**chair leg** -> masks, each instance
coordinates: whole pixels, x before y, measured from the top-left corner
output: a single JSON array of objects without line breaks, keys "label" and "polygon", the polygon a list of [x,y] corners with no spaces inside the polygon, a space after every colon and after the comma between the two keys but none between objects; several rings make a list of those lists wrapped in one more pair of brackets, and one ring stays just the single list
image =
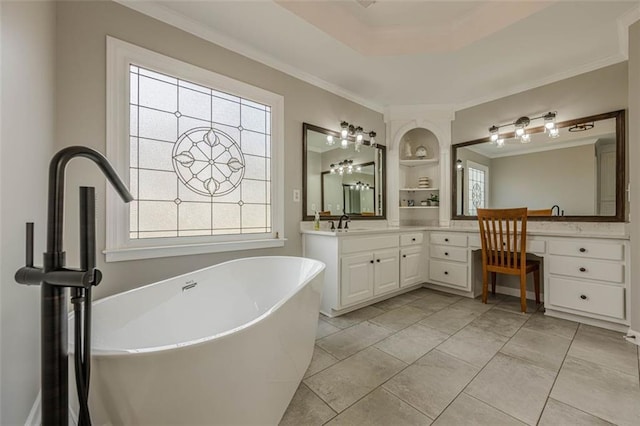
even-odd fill
[{"label": "chair leg", "polygon": [[496,293],[496,279],[497,273],[495,272],[491,272],[491,278],[492,290],[492,294],[495,295]]},{"label": "chair leg", "polygon": [[522,313],[526,313],[526,283],[527,285],[526,277],[526,273],[521,273],[520,278],[521,305],[521,309]]},{"label": "chair leg", "polygon": [[483,277],[482,298],[482,302],[487,305],[488,293],[488,274],[489,274],[487,270],[483,268]]},{"label": "chair leg", "polygon": [[533,271],[534,275],[534,284],[535,298],[536,304],[540,304],[540,271],[541,270],[537,269]]}]

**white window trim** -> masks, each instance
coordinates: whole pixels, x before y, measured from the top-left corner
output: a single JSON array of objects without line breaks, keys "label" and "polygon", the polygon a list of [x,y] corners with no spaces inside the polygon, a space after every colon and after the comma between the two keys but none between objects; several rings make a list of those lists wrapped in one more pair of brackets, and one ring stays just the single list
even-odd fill
[{"label": "white window trim", "polygon": [[113,189],[107,189],[106,234],[106,248],[103,252],[108,262],[253,249],[280,247],[284,246],[284,153],[284,97],[259,88],[111,37],[107,35],[107,73],[106,96],[107,101],[106,120],[106,156],[125,182],[129,184],[129,67],[132,63],[219,90],[271,106],[271,132],[271,209],[272,231],[263,238],[249,234],[225,236],[216,236],[161,238],[133,240],[129,239],[129,209]]}]

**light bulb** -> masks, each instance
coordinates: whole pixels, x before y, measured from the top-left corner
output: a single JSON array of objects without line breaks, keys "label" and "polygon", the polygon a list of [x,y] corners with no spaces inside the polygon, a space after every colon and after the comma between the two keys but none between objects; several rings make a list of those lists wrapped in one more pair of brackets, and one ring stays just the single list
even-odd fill
[{"label": "light bulb", "polygon": [[332,135],[328,135],[326,139],[327,139],[327,145],[333,145],[335,141],[334,140],[333,136]]},{"label": "light bulb", "polygon": [[503,138],[499,138],[496,142],[496,146],[499,148],[502,148],[504,145],[504,140]]},{"label": "light bulb", "polygon": [[555,128],[555,121],[556,113],[550,112],[543,116],[544,121],[544,125],[547,130],[551,130],[551,129]]},{"label": "light bulb", "polygon": [[489,128],[490,138],[491,141],[494,142],[499,138],[499,128],[496,126],[494,125]]},{"label": "light bulb", "polygon": [[376,142],[375,138],[376,136],[376,132],[372,131],[368,133],[370,138],[369,140],[371,148],[372,147],[376,147]]},{"label": "light bulb", "polygon": [[498,140],[499,136],[496,132],[495,134],[491,134],[490,139],[492,142],[496,142]]},{"label": "light bulb", "polygon": [[520,127],[518,128],[516,128],[515,132],[516,136],[520,137],[524,135],[525,133],[525,132],[524,128]]},{"label": "light bulb", "polygon": [[357,173],[358,172],[361,172],[362,170],[362,168],[359,164],[356,168]]},{"label": "light bulb", "polygon": [[346,149],[348,146],[348,140],[345,138],[341,140],[341,147],[342,149]]},{"label": "light bulb", "polygon": [[341,137],[344,139],[346,139],[348,135],[348,131],[349,125],[346,121],[342,121],[340,125],[341,125]]},{"label": "light bulb", "polygon": [[461,170],[463,166],[462,164],[462,160],[458,159],[456,162],[456,168],[459,170]]},{"label": "light bulb", "polygon": [[549,130],[553,129],[554,127],[555,129],[555,123],[553,122],[545,122],[545,128]]},{"label": "light bulb", "polygon": [[531,138],[529,134],[524,133],[521,137],[521,143],[527,143],[531,141]]},{"label": "light bulb", "polygon": [[556,126],[555,128],[549,130],[549,136],[552,138],[556,138],[560,136],[559,134],[559,130]]}]

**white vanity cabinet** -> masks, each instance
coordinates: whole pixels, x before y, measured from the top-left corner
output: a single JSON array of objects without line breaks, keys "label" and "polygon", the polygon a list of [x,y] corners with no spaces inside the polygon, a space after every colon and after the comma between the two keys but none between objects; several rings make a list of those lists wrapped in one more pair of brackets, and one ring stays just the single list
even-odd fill
[{"label": "white vanity cabinet", "polygon": [[545,306],[552,314],[556,311],[565,313],[588,316],[594,319],[623,323],[627,323],[628,311],[626,292],[628,280],[628,243],[620,240],[558,239],[550,239],[548,246],[549,250],[547,258],[547,284],[545,290]]},{"label": "white vanity cabinet", "polygon": [[423,282],[423,266],[426,255],[423,246],[423,232],[402,233],[398,232],[389,232],[377,233],[373,232],[364,234],[354,234],[304,233],[304,256],[323,261],[326,265],[321,312],[330,316],[338,315],[358,307],[373,303],[419,285]]},{"label": "white vanity cabinet", "polygon": [[423,247],[423,232],[418,232],[414,233],[400,234],[400,287],[406,287],[423,282],[423,267],[426,256]]},{"label": "white vanity cabinet", "polygon": [[471,291],[471,284],[469,274],[468,257],[469,259],[467,235],[463,233],[432,232],[430,235],[429,254],[429,281],[442,286],[454,288],[458,290]]}]

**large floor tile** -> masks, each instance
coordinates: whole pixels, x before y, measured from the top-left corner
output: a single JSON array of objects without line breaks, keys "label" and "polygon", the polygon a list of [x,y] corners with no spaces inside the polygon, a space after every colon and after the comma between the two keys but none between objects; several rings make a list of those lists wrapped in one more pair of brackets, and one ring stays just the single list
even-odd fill
[{"label": "large floor tile", "polygon": [[498,353],[468,386],[465,392],[530,425],[535,425],[543,409],[555,378],[555,373],[522,360]]},{"label": "large floor tile", "polygon": [[331,408],[310,390],[305,384],[301,383],[292,400],[282,418],[280,422],[280,426],[293,426],[306,425],[311,426],[318,425],[322,425],[335,416],[336,414]]},{"label": "large floor tile", "polygon": [[431,297],[427,297],[416,300],[407,305],[422,310],[425,314],[429,315],[434,313],[445,308],[454,303],[447,298],[437,295],[437,298]]},{"label": "large floor tile", "polygon": [[521,328],[514,336],[501,350],[502,353],[531,362],[531,363],[556,372],[560,369],[562,363],[571,343],[571,339],[542,333],[529,329]]},{"label": "large floor tile", "polygon": [[407,366],[405,363],[375,348],[368,348],[334,365],[315,375],[304,380],[305,384],[324,400],[332,408],[339,413],[383,383]]},{"label": "large floor tile", "polygon": [[[327,336],[335,333],[341,330],[341,329],[327,322],[323,319],[319,317],[316,333],[316,339],[320,339]],[[323,317],[326,318],[328,317]]]},{"label": "large floor tile", "polygon": [[322,339],[316,341],[316,344],[329,353],[339,359],[344,359],[365,348],[389,336],[394,332],[388,329],[371,323],[367,321],[358,324]]},{"label": "large floor tile", "polygon": [[385,389],[402,399],[432,418],[436,418],[473,378],[478,373],[478,368],[436,350],[433,350],[383,385]]},{"label": "large floor tile", "polygon": [[623,339],[623,334],[621,333],[581,324],[570,348],[568,354],[573,357],[596,363],[625,373],[638,375],[637,346]]},{"label": "large floor tile", "polygon": [[[521,302],[519,297],[509,296],[505,296],[503,300],[496,304],[495,308],[512,312],[518,313],[522,313],[521,308]],[[526,314],[532,314],[536,312],[542,304],[536,304],[534,300],[526,299]]]},{"label": "large floor tile", "polygon": [[492,407],[477,399],[470,396],[463,392],[449,406],[436,420],[433,424],[440,426],[460,426],[464,425],[483,426],[524,426],[525,424]]},{"label": "large floor tile", "polygon": [[480,315],[479,313],[466,310],[453,309],[452,307],[448,307],[429,316],[421,321],[420,324],[424,325],[449,334],[453,334],[460,330]]},{"label": "large floor tile", "polygon": [[371,306],[381,309],[385,311],[389,311],[407,305],[407,304],[416,300],[420,298],[413,295],[405,294],[401,294],[403,295],[396,296],[389,299],[384,300]]},{"label": "large floor tile", "polygon": [[328,353],[316,345],[314,349],[313,355],[309,366],[304,376],[305,378],[317,373],[325,369],[338,362],[339,360]]},{"label": "large floor tile", "polygon": [[567,320],[551,317],[539,312],[531,316],[522,328],[534,330],[540,332],[554,335],[571,339],[573,338],[578,328],[579,323]]},{"label": "large floor tile", "polygon": [[549,398],[538,425],[541,426],[556,426],[560,425],[567,426],[612,426],[613,424],[596,417],[553,399]]},{"label": "large floor tile", "polygon": [[595,416],[619,425],[640,425],[640,388],[637,375],[627,374],[608,368],[596,363],[568,356],[563,365],[551,393],[551,397]]},{"label": "large floor tile", "polygon": [[464,310],[474,312],[481,314],[489,310],[493,309],[495,305],[490,303],[485,304],[481,302],[480,298],[473,299],[467,298],[463,298],[448,307],[455,309]]},{"label": "large floor tile", "polygon": [[339,328],[344,329],[383,314],[386,311],[372,306],[367,306],[340,316],[329,318],[331,317],[324,317],[323,320]]},{"label": "large floor tile", "polygon": [[358,425],[367,426],[413,425],[427,425],[431,424],[432,420],[417,410],[398,398],[381,388],[379,388],[374,391],[343,412],[326,425],[335,426],[341,425],[348,426],[354,426]]},{"label": "large floor tile", "polygon": [[456,357],[478,367],[484,367],[504,345],[508,340],[508,338],[474,326],[469,325],[440,345],[437,349],[448,354]]},{"label": "large floor tile", "polygon": [[407,363],[412,363],[421,357],[441,343],[450,336],[443,332],[421,325],[418,323],[404,329],[375,344],[375,347]]},{"label": "large floor tile", "polygon": [[471,324],[477,327],[485,329],[509,338],[513,336],[523,324],[527,321],[528,317],[522,314],[508,312],[503,310],[492,309],[483,314],[472,322]]},{"label": "large floor tile", "polygon": [[422,310],[409,306],[404,306],[387,312],[370,320],[373,323],[395,331],[403,329],[423,319],[426,315]]}]

